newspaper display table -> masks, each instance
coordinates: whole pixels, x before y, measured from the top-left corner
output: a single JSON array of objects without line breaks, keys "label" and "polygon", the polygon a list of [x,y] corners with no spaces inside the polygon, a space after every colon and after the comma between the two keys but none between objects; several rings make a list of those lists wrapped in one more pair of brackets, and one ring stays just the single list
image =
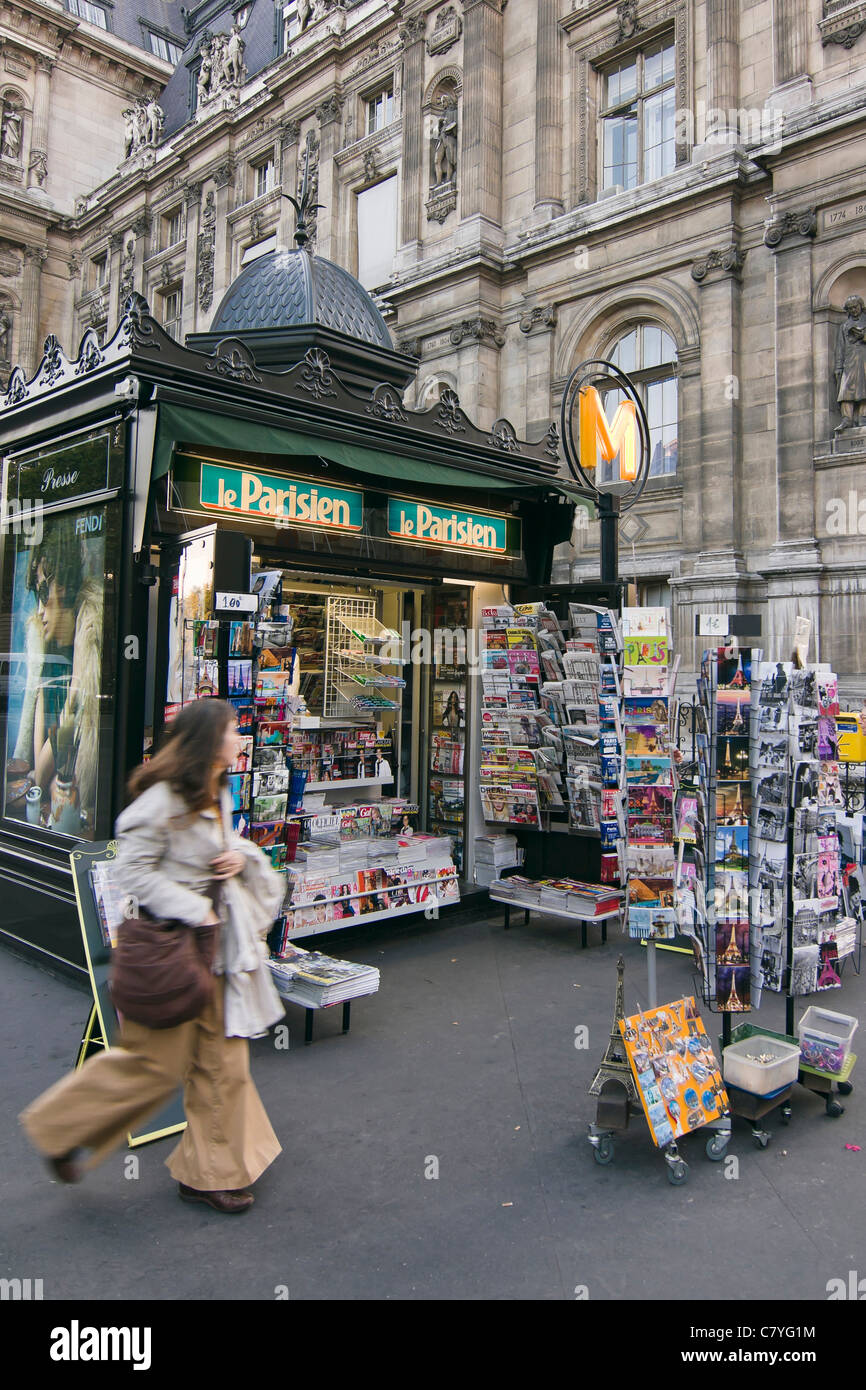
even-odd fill
[{"label": "newspaper display table", "polygon": [[490,889],[490,900],[503,906],[505,910],[504,925],[506,931],[510,926],[510,908],[516,908],[524,911],[524,922],[528,924],[531,912],[537,912],[546,915],[572,921],[581,925],[581,948],[587,947],[587,922],[597,922],[601,924],[602,932],[602,944],[607,942],[607,921],[611,918],[621,918],[622,905],[603,913],[583,912],[576,910],[567,911],[516,896],[498,895]]}]

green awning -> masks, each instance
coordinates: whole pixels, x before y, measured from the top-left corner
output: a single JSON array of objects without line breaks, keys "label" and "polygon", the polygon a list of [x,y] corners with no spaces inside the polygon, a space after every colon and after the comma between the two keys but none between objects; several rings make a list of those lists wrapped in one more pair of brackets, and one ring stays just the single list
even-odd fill
[{"label": "green awning", "polygon": [[313,456],[326,458],[350,470],[381,479],[387,478],[421,485],[508,491],[514,494],[533,493],[540,487],[558,491],[556,480],[540,477],[537,483],[517,483],[511,478],[504,478],[323,438],[190,407],[160,403],[152,477],[159,478],[169,471],[175,446],[214,447],[246,453]]}]

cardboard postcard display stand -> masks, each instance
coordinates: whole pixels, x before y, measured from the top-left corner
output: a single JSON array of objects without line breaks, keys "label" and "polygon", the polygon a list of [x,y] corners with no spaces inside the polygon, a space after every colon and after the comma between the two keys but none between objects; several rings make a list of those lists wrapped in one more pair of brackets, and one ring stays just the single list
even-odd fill
[{"label": "cardboard postcard display stand", "polygon": [[[93,1000],[75,1064],[77,1070],[97,1049],[118,1046],[120,1021],[111,999],[108,982],[116,908],[106,871],[116,856],[117,846],[115,841],[93,844],[81,842],[70,853],[77,906]],[[182,1132],[186,1125],[180,1089],[175,1098],[145,1122],[141,1129],[128,1134],[128,1145],[133,1147]]]}]

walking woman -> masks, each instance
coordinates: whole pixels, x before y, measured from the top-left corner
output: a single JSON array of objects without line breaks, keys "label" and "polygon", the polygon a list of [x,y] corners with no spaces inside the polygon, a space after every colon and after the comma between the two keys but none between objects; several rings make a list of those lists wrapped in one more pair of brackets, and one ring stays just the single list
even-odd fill
[{"label": "walking woman", "polygon": [[180,711],[159,754],[136,770],[129,783],[133,800],[117,820],[118,858],[113,872],[122,891],[135,900],[138,915],[177,922],[192,930],[220,925],[212,967],[215,977],[212,997],[196,1018],[173,1027],[154,1029],[123,1019],[120,1042],[50,1088],[24,1111],[20,1119],[29,1137],[61,1182],[76,1182],[121,1143],[129,1131],[169,1101],[181,1084],[188,1127],[166,1163],[185,1201],[205,1203],[219,1212],[234,1214],[248,1209],[255,1199],[248,1189],[281,1150],[250,1075],[248,1037],[262,1035],[284,1012],[270,975],[263,938],[281,903],[284,885],[257,846],[233,833],[226,771],[240,749],[233,708],[221,701],[206,698]]}]

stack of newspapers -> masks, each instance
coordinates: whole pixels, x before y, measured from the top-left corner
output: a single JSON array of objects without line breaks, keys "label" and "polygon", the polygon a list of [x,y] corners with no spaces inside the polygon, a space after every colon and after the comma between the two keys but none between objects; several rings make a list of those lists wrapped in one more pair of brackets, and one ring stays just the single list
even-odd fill
[{"label": "stack of newspapers", "polygon": [[282,959],[269,961],[276,987],[281,995],[313,1007],[324,1007],[378,991],[380,976],[378,968],[336,959],[318,952],[307,951],[296,945],[286,945]]}]

